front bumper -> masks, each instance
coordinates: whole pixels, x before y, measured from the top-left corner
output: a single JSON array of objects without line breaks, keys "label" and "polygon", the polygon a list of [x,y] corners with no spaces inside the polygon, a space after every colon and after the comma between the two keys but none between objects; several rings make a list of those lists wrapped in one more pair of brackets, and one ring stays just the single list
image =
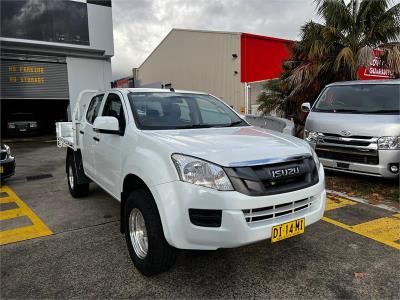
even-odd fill
[{"label": "front bumper", "polygon": [[[395,178],[399,177],[399,173],[396,174],[391,172],[389,169],[390,164],[394,164],[395,163],[399,164],[400,160],[400,150],[379,150],[379,164],[375,165],[357,163],[345,161],[341,161],[323,158],[319,158],[321,162],[327,170],[328,169],[343,172],[360,174],[388,178]],[[339,167],[338,162],[341,163],[349,164],[349,168],[343,168]]]},{"label": "front bumper", "polygon": [[[177,248],[184,249],[213,250],[220,248],[228,248],[241,246],[270,238],[273,226],[304,217],[307,226],[321,219],[325,208],[325,183],[323,167],[321,166],[319,173],[319,182],[315,185],[308,188],[287,193],[265,196],[248,196],[235,191],[219,191],[179,181],[175,181],[155,186],[152,191],[159,209],[165,236],[169,244]],[[272,218],[261,222],[247,223],[244,215],[243,210],[273,206],[296,201],[309,198],[312,204],[306,209],[286,215]],[[206,227],[193,225],[190,220],[188,210],[191,209],[211,209],[222,210],[222,221],[220,227]]]},{"label": "front bumper", "polygon": [[7,159],[0,161],[0,165],[2,169],[2,173],[0,175],[1,179],[4,179],[14,175],[15,171],[15,158],[13,157],[8,157]]}]

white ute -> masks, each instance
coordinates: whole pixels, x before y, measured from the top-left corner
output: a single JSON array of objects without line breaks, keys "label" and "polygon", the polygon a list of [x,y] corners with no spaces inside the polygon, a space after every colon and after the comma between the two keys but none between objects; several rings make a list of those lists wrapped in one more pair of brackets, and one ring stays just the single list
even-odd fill
[{"label": "white ute", "polygon": [[213,250],[220,248],[236,247],[268,239],[275,242],[304,232],[305,227],[321,219],[324,211],[326,197],[324,171],[315,153],[306,142],[297,138],[251,126],[228,106],[214,96],[204,93],[158,89],[112,89],[105,91],[83,91],[80,95],[70,122],[56,123],[58,147],[67,147],[66,169],[69,189],[73,197],[82,197],[88,194],[90,181],[96,183],[121,203],[121,230],[125,235],[128,249],[133,262],[142,274],[149,276],[165,271],[173,265],[178,249],[190,249]]}]

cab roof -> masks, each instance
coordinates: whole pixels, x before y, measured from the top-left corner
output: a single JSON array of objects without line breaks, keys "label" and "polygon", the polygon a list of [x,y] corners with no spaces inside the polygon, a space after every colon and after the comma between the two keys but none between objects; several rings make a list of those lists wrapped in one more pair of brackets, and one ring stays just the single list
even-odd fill
[{"label": "cab roof", "polygon": [[392,79],[390,80],[359,80],[349,81],[335,82],[327,85],[327,87],[332,86],[354,85],[358,85],[377,84],[389,84],[400,85],[400,79]]},{"label": "cab roof", "polygon": [[157,92],[158,93],[170,93],[174,92],[174,93],[201,94],[208,95],[208,93],[200,92],[196,91],[178,90],[163,89],[153,88],[114,88],[106,90],[109,91],[114,91],[127,92],[131,92],[135,93],[136,92],[153,93]]}]

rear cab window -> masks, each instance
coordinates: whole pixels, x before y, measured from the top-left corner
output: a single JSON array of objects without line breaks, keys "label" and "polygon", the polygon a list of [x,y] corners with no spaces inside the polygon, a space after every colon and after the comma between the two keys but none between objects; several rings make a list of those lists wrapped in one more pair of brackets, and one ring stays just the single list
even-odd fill
[{"label": "rear cab window", "polygon": [[86,115],[86,120],[89,124],[93,124],[94,122],[94,121],[98,115],[104,94],[100,94],[93,97],[89,105]]}]

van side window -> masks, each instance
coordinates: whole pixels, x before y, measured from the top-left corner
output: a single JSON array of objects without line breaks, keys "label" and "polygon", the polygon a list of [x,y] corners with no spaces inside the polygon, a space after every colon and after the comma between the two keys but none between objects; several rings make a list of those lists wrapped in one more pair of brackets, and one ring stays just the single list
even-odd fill
[{"label": "van side window", "polygon": [[126,122],[125,119],[123,107],[122,102],[120,98],[117,94],[112,93],[108,93],[107,99],[103,109],[102,116],[109,116],[117,118],[119,122],[119,128],[122,133],[125,131]]},{"label": "van side window", "polygon": [[92,99],[89,105],[86,116],[86,119],[89,124],[93,124],[99,112],[99,111],[104,94],[100,94],[102,95],[97,95],[94,97]]}]

